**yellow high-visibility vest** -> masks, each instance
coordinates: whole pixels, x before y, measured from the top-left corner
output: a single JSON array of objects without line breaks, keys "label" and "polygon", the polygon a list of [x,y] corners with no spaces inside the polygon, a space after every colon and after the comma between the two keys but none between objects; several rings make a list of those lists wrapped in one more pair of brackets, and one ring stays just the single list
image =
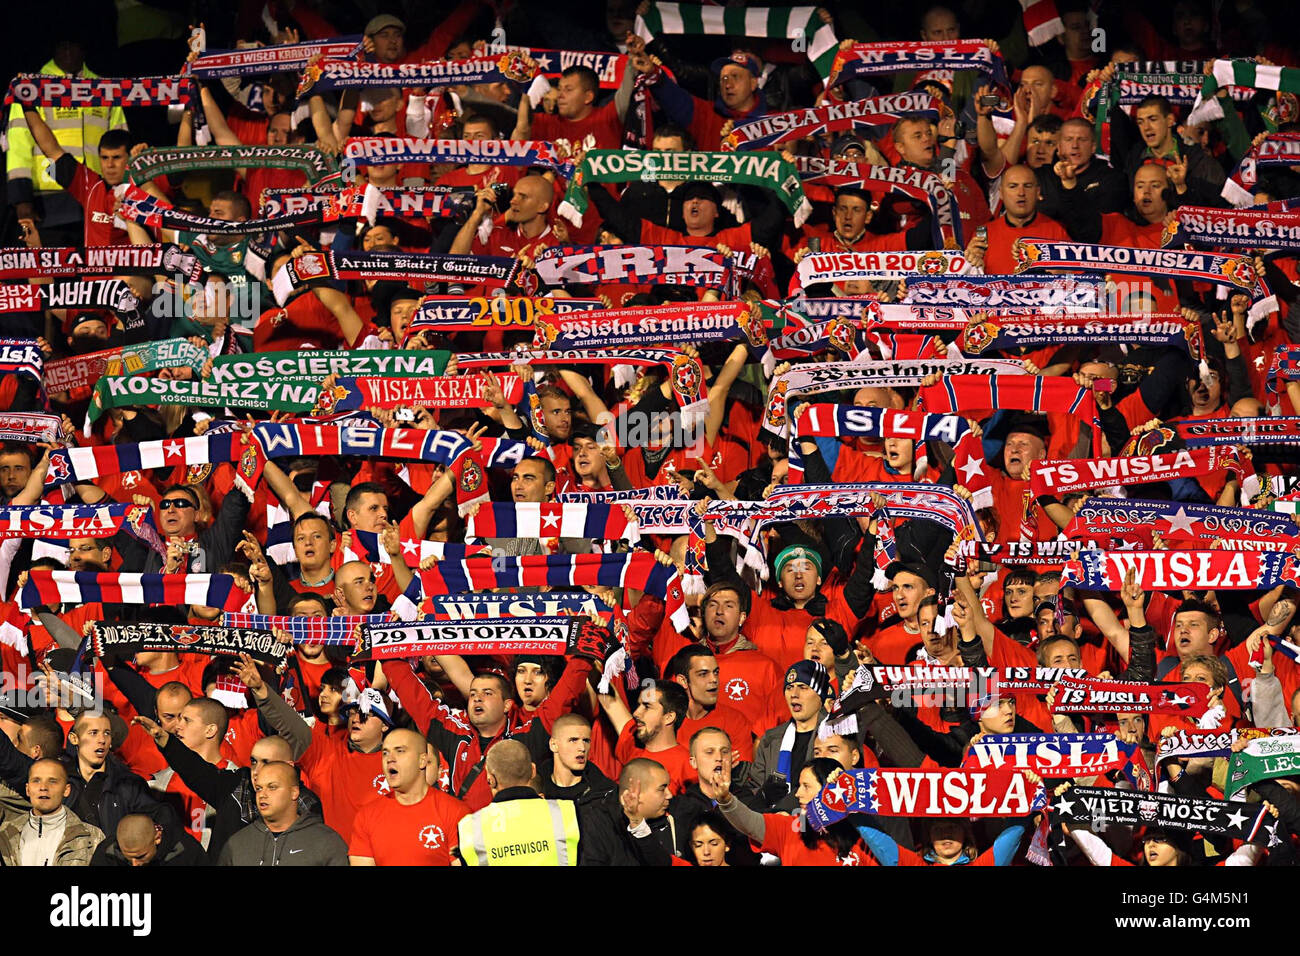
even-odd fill
[{"label": "yellow high-visibility vest", "polygon": [[579,831],[575,806],[572,801],[524,798],[495,803],[463,818],[458,825],[460,854],[467,866],[576,866]]}]

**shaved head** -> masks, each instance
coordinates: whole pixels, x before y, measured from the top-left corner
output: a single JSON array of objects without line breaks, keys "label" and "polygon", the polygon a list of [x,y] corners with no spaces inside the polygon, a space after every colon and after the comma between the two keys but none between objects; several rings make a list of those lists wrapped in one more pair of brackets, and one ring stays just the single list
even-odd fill
[{"label": "shaved head", "polygon": [[528,749],[519,741],[507,739],[496,744],[488,752],[485,769],[496,781],[495,791],[511,787],[528,786],[531,782],[534,775],[534,768]]},{"label": "shaved head", "polygon": [[143,850],[154,842],[156,834],[154,821],[147,814],[131,814],[124,817],[117,826],[116,835],[119,847],[128,852]]}]

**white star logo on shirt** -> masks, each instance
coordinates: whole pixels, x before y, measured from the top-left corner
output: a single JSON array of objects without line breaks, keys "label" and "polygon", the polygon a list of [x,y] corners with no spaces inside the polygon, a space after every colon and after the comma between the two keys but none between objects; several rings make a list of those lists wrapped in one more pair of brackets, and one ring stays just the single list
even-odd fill
[{"label": "white star logo on shirt", "polygon": [[132,489],[140,482],[141,476],[139,472],[135,471],[130,471],[122,474],[120,479],[122,487],[126,489]]},{"label": "white star logo on shirt", "polygon": [[974,475],[983,475],[983,464],[976,458],[972,456],[967,458],[967,462],[958,469],[963,473],[963,483],[968,483]]},{"label": "white star logo on shirt", "polygon": [[1246,818],[1246,814],[1242,813],[1239,808],[1227,817],[1227,821],[1234,827],[1240,827],[1244,822]]},{"label": "white star logo on shirt", "polygon": [[841,860],[841,866],[857,866],[859,861],[855,851]]},{"label": "white star logo on shirt", "polygon": [[1185,507],[1180,506],[1176,514],[1166,519],[1169,523],[1169,528],[1167,534],[1180,531],[1190,535],[1192,532],[1192,526],[1193,520],[1187,515]]},{"label": "white star logo on shirt", "polygon": [[440,847],[444,839],[444,833],[440,827],[431,824],[424,827],[419,833],[419,838],[424,848],[429,849],[436,849]]}]

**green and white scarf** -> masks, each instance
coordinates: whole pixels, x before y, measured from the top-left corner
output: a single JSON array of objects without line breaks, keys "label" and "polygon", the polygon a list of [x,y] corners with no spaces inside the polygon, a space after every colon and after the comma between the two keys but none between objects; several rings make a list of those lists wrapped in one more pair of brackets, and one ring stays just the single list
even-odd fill
[{"label": "green and white scarf", "polygon": [[1289,735],[1277,737],[1269,736],[1251,740],[1245,749],[1232,754],[1229,762],[1228,775],[1224,790],[1226,798],[1231,799],[1236,794],[1260,781],[1284,777],[1300,777],[1300,736]]},{"label": "green and white scarf", "polygon": [[161,176],[210,169],[235,169],[243,167],[263,167],[301,170],[313,184],[334,171],[334,160],[313,147],[298,145],[274,146],[239,146],[212,145],[147,149],[131,160],[128,169],[131,182],[139,185]]},{"label": "green and white scarf", "polygon": [[106,376],[97,381],[88,412],[89,421],[94,422],[109,408],[160,405],[171,405],[293,412],[300,413],[315,410],[321,391],[320,381],[301,378],[287,378],[277,375],[244,378],[238,381],[188,380],[164,379],[140,376]]},{"label": "green and white scarf", "polygon": [[822,23],[815,6],[754,8],[743,6],[707,6],[691,3],[651,3],[644,17],[637,15],[634,32],[649,43],[656,35],[697,35],[755,37],[800,41],[810,61],[823,81],[828,77],[838,46],[838,41],[831,25]]},{"label": "green and white scarf", "polygon": [[1211,63],[1210,71],[1204,79],[1200,93],[1187,120],[1188,125],[1195,125],[1223,118],[1222,107],[1215,96],[1221,87],[1236,86],[1296,94],[1300,94],[1300,69],[1260,64],[1248,59],[1216,59]]},{"label": "green and white scarf", "polygon": [[614,183],[656,179],[689,180],[743,184],[771,190],[777,195],[793,217],[795,226],[801,226],[811,213],[811,205],[804,193],[798,171],[778,152],[676,152],[621,150],[591,150],[578,167],[559,209],[560,215],[579,226],[590,202],[584,186],[590,183]]}]

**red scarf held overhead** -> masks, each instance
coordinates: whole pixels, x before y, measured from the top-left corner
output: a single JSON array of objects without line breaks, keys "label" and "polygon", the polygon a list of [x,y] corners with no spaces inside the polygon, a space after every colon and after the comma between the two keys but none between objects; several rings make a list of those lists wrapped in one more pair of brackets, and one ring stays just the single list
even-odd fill
[{"label": "red scarf held overhead", "polygon": [[1035,498],[1045,495],[1058,495],[1119,485],[1152,483],[1215,473],[1226,468],[1240,474],[1243,468],[1236,450],[1225,447],[1207,447],[1154,455],[1114,458],[1047,460],[1033,463],[1030,483],[1031,491]]},{"label": "red scarf held overhead", "polygon": [[1005,375],[982,376],[966,375],[952,375],[934,385],[922,388],[917,396],[921,405],[926,411],[963,413],[972,409],[1016,410],[1063,414],[1077,418],[1091,427],[1094,448],[1101,448],[1101,434],[1095,401],[1091,389],[1079,386],[1071,379],[1060,377]]}]

